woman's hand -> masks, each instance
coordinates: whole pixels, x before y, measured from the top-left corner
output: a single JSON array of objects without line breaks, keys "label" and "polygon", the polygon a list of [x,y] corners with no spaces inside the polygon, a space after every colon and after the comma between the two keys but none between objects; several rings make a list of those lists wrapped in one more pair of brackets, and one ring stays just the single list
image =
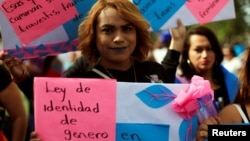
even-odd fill
[{"label": "woman's hand", "polygon": [[204,141],[208,136],[208,125],[214,125],[221,124],[221,119],[217,116],[213,117],[211,117],[204,120],[202,120],[204,121],[200,123],[196,136],[196,141]]},{"label": "woman's hand", "polygon": [[170,28],[170,33],[172,38],[171,41],[169,49],[171,49],[175,50],[179,52],[182,52],[183,48],[184,41],[186,37],[186,27],[185,27],[180,19],[178,19],[177,22],[177,27],[173,28]]},{"label": "woman's hand", "polygon": [[13,57],[8,57],[8,54],[6,52],[2,52],[1,54],[0,52],[0,63],[3,63],[10,72],[16,82],[18,82],[24,79],[25,79],[26,75],[27,75],[27,71],[26,68],[20,59]]}]

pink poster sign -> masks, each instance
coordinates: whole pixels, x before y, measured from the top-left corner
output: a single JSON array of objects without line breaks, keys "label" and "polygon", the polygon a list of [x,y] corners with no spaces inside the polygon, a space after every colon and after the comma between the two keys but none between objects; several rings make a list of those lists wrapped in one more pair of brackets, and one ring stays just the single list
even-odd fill
[{"label": "pink poster sign", "polygon": [[34,95],[35,117],[35,130],[43,141],[91,141],[95,140],[98,141],[108,140],[109,141],[115,141],[116,125],[116,80],[98,79],[62,78],[56,78],[36,77],[34,80]]},{"label": "pink poster sign", "polygon": [[215,16],[219,15],[218,14],[224,7],[229,1],[230,0],[188,0],[186,3],[186,5],[191,12],[198,21],[202,24],[211,22]]},{"label": "pink poster sign", "polygon": [[36,39],[52,30],[73,18],[77,14],[77,10],[73,4],[72,6],[72,0],[66,0],[60,1],[56,0],[39,0],[39,2],[35,0],[4,0],[6,1],[2,2],[0,7],[8,21],[19,38],[24,45]]}]

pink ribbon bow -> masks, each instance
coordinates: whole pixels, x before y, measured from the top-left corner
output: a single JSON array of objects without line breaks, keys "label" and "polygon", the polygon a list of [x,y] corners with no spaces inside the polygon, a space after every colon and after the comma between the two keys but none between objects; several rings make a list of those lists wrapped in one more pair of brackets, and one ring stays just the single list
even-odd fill
[{"label": "pink ribbon bow", "polygon": [[187,120],[191,119],[193,116],[197,114],[198,110],[200,109],[200,105],[198,101],[198,98],[201,98],[205,96],[206,95],[210,95],[212,96],[211,100],[215,99],[214,98],[214,92],[212,89],[208,80],[204,80],[203,77],[197,76],[196,75],[192,77],[191,82],[185,89],[182,89],[173,102],[173,110],[177,112],[181,117]]}]

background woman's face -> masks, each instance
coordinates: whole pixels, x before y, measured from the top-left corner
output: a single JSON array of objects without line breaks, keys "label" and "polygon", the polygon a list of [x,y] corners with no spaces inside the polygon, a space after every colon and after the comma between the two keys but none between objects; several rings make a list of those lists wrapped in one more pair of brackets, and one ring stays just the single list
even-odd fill
[{"label": "background woman's face", "polygon": [[190,43],[190,46],[188,54],[189,58],[190,61],[197,72],[206,72],[212,70],[212,67],[215,61],[215,54],[209,41],[206,37],[207,36],[199,35],[191,35],[189,39]]},{"label": "background woman's face", "polygon": [[130,23],[122,18],[115,9],[111,8],[107,8],[102,11],[98,17],[96,31],[96,42],[97,48],[103,61],[110,62],[121,62],[125,61],[130,60],[130,57],[134,50],[136,46],[136,30],[134,26]]}]

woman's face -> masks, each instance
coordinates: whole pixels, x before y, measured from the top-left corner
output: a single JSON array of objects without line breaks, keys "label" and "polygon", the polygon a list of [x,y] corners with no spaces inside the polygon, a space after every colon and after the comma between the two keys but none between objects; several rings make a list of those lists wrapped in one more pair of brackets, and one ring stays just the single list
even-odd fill
[{"label": "woman's face", "polygon": [[215,54],[208,39],[207,40],[206,36],[200,35],[191,35],[189,41],[190,39],[190,46],[188,54],[190,62],[193,66],[195,68],[196,72],[200,73],[210,71],[212,70],[212,67],[215,61]]},{"label": "woman's face", "polygon": [[102,63],[110,64],[115,63],[121,63],[125,62],[130,61],[130,57],[134,50],[136,46],[136,30],[134,26],[130,23],[119,16],[116,10],[112,8],[107,8],[102,11],[98,17],[96,31],[96,43],[98,51],[99,51]]}]

